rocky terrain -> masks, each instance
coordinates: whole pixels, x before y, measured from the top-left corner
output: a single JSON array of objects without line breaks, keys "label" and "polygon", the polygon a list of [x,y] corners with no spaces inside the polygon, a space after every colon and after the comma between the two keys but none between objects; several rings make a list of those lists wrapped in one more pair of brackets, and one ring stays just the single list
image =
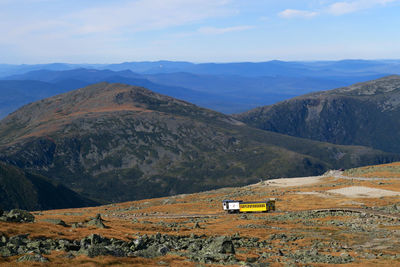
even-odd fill
[{"label": "rocky terrain", "polygon": [[400,76],[396,75],[337,89],[309,94],[281,102],[273,105],[257,108],[235,116],[238,119],[257,128],[309,139],[345,145],[362,145],[386,151],[399,153],[400,149],[399,137],[400,129]]},{"label": "rocky terrain", "polygon": [[[108,203],[202,191],[229,186],[239,186],[259,181],[260,177],[265,178],[317,175],[331,168],[346,168],[370,164],[390,162],[400,159],[400,155],[387,153],[363,147],[340,146],[296,138],[252,128],[233,118],[183,101],[155,93],[144,88],[120,84],[101,83],[29,104],[11,114],[0,122],[0,160],[30,173],[38,174],[77,192],[83,199],[92,198],[93,202]],[[83,201],[80,206],[89,205]],[[35,207],[43,210],[47,207]]]},{"label": "rocky terrain", "polygon": [[[400,198],[399,163],[348,170],[344,172],[330,171],[321,176],[304,178],[262,181],[248,186],[226,188],[198,193],[135,201],[90,208],[38,211],[30,214],[21,210],[0,211],[0,266],[44,265],[49,266],[91,265],[182,266],[216,266],[220,265],[239,266],[325,266],[335,264],[343,266],[378,266],[389,265],[396,266],[400,264]],[[222,210],[221,200],[226,199],[261,200],[272,197],[276,198],[276,211],[271,213],[226,214]],[[355,186],[369,190],[373,189],[397,193],[390,196],[380,195],[350,195],[334,190],[350,188]]]}]

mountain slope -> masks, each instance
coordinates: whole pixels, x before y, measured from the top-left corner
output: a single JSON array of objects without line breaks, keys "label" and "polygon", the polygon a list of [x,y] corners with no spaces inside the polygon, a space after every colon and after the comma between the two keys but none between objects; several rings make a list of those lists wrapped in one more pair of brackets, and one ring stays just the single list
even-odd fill
[{"label": "mountain slope", "polygon": [[85,198],[72,191],[59,183],[55,183],[40,175],[36,175],[29,172],[26,172],[16,167],[0,162],[0,208],[7,210],[17,208],[31,210],[58,209],[72,207],[94,206],[99,203]]},{"label": "mountain slope", "polygon": [[400,76],[395,75],[372,81],[333,90],[314,93],[298,97],[269,106],[259,108],[234,116],[244,122],[257,128],[310,139],[345,145],[363,145],[386,151],[400,153]]},{"label": "mountain slope", "polygon": [[0,122],[0,159],[27,170],[33,170],[64,184],[85,196],[102,201],[121,201],[182,193],[194,192],[219,187],[248,184],[263,178],[319,174],[330,168],[349,167],[388,161],[399,159],[398,155],[384,153],[363,147],[345,147],[295,138],[251,128],[236,120],[220,113],[198,107],[192,104],[152,92],[143,88],[120,84],[99,83],[91,86],[26,105]]}]

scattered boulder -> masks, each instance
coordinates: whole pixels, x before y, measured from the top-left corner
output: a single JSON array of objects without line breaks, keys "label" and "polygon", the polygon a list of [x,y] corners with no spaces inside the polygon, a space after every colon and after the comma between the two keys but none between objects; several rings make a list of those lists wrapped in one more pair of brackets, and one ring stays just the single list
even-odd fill
[{"label": "scattered boulder", "polygon": [[39,262],[49,262],[48,258],[45,257],[40,254],[35,253],[33,254],[28,254],[21,257],[17,259],[17,262],[24,262],[28,261]]},{"label": "scattered boulder", "polygon": [[206,250],[211,251],[216,253],[231,254],[235,254],[235,249],[232,241],[229,237],[221,236],[220,237],[216,237],[209,245],[210,246],[206,247]]},{"label": "scattered boulder", "polygon": [[69,227],[68,226],[64,221],[60,219],[56,219],[48,218],[49,219],[44,219],[41,221],[46,222],[53,224],[58,225],[65,227]]},{"label": "scattered boulder", "polygon": [[197,222],[195,223],[193,228],[196,229],[201,229],[201,227],[199,223]]},{"label": "scattered boulder", "polygon": [[97,214],[95,218],[91,218],[93,219],[88,222],[87,221],[87,225],[94,226],[98,228],[107,228],[107,226],[105,226],[103,222],[104,220],[102,219],[100,214]]},{"label": "scattered boulder", "polygon": [[75,222],[71,224],[71,227],[74,228],[83,228],[86,226],[81,222]]},{"label": "scattered boulder", "polygon": [[8,257],[13,256],[17,254],[12,248],[4,246],[3,246],[1,247],[0,248],[0,256],[4,257]]},{"label": "scattered boulder", "polygon": [[136,257],[137,256],[148,258],[153,258],[165,255],[166,254],[170,251],[169,248],[163,245],[159,246],[159,245],[154,244],[143,250],[140,250],[135,253]]},{"label": "scattered boulder", "polygon": [[6,244],[8,240],[7,236],[6,236],[2,234],[0,238],[0,246],[2,246]]},{"label": "scattered boulder", "polygon": [[246,260],[247,263],[253,263],[257,262],[258,258],[259,257],[247,257]]},{"label": "scattered boulder", "polygon": [[35,239],[29,239],[27,235],[21,235],[13,236],[9,238],[4,235],[0,237],[0,255],[4,257],[27,254],[19,259],[19,261],[32,261],[45,262],[47,259],[40,255],[48,254],[55,250],[65,251],[70,259],[78,255],[86,255],[89,257],[105,256],[126,257],[139,257],[154,258],[166,255],[172,251],[177,254],[189,258],[193,261],[201,263],[234,264],[239,264],[235,256],[235,246],[240,247],[248,243],[250,246],[259,247],[263,247],[264,241],[260,242],[255,238],[243,238],[238,235],[230,237],[221,236],[219,237],[208,237],[204,235],[199,236],[194,234],[187,236],[183,236],[167,235],[158,233],[154,235],[143,235],[133,240],[127,241],[112,238],[110,239],[97,234],[90,235],[80,240],[52,239],[41,238]]},{"label": "scattered boulder", "polygon": [[33,215],[27,211],[18,209],[14,209],[8,212],[8,213],[3,211],[3,212],[0,217],[0,221],[11,222],[25,223],[30,222],[34,222],[35,218],[34,215]]},{"label": "scattered boulder", "polygon": [[349,263],[354,261],[354,258],[348,255],[348,254],[341,256],[335,256],[327,254],[322,254],[320,253],[316,250],[299,250],[294,253],[289,255],[291,258],[295,260],[295,262],[300,263],[319,263],[338,264],[342,264]]}]

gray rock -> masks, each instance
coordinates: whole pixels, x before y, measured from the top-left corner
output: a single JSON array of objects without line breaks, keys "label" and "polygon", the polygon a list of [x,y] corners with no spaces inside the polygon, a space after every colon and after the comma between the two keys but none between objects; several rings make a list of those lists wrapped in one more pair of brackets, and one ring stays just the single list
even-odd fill
[{"label": "gray rock", "polygon": [[156,245],[152,245],[147,248],[143,250],[136,251],[135,254],[137,256],[148,258],[153,258],[165,255],[169,250],[167,247],[163,246],[161,247]]},{"label": "gray rock", "polygon": [[92,245],[94,246],[90,246],[87,250],[84,251],[87,252],[83,254],[85,254],[89,257],[95,257],[103,255],[109,255],[111,254],[108,249],[101,245]]},{"label": "gray rock", "polygon": [[6,244],[8,240],[8,239],[5,235],[1,235],[0,240],[0,246],[2,246]]},{"label": "gray rock", "polygon": [[87,237],[87,238],[90,242],[91,245],[95,245],[105,243],[109,243],[107,239],[102,237],[101,235],[96,234],[92,234]]},{"label": "gray rock", "polygon": [[256,257],[247,257],[246,260],[247,263],[253,263],[257,262],[258,258]]},{"label": "gray rock", "polygon": [[170,250],[167,246],[161,246],[158,250],[158,252],[162,255],[166,255]]},{"label": "gray rock", "polygon": [[148,243],[148,240],[147,235],[142,235],[144,236],[137,238],[139,239],[134,240],[134,242],[133,243],[136,250],[142,250],[146,248]]},{"label": "gray rock", "polygon": [[72,223],[71,226],[73,228],[84,228],[85,227],[83,223],[79,222],[74,222],[76,223]]},{"label": "gray rock", "polygon": [[219,237],[216,237],[206,248],[206,250],[211,251],[215,253],[231,254],[235,254],[235,249],[232,241],[230,238],[223,236]]},{"label": "gray rock", "polygon": [[104,220],[102,219],[100,214],[97,214],[95,218],[94,218],[88,222],[87,221],[87,225],[96,226],[94,227],[103,228],[107,228],[107,226],[105,226],[103,222]]},{"label": "gray rock", "polygon": [[48,219],[44,219],[40,221],[51,223],[57,225],[63,226],[64,227],[68,227],[68,226],[63,220],[59,219],[54,219],[50,218]]},{"label": "gray rock", "polygon": [[84,238],[80,241],[80,247],[85,250],[92,246],[97,245],[101,245],[105,246],[110,244],[110,240],[107,239],[102,237],[102,236],[96,234],[92,234]]},{"label": "gray rock", "polygon": [[39,250],[42,245],[40,241],[36,240],[38,241],[30,241],[28,242],[26,247],[31,250]]},{"label": "gray rock", "polygon": [[18,247],[22,245],[24,245],[28,243],[29,241],[27,237],[30,235],[28,234],[24,234],[15,236],[9,238],[8,245],[10,245]]},{"label": "gray rock", "polygon": [[17,259],[17,262],[24,262],[28,261],[41,262],[49,262],[48,258],[45,257],[40,254],[36,254],[36,253],[34,254],[28,254],[21,257]]},{"label": "gray rock", "polygon": [[14,209],[7,213],[3,213],[3,216],[1,217],[3,221],[12,222],[24,223],[29,222],[34,222],[34,216],[30,213],[28,211],[16,209]]},{"label": "gray rock", "polygon": [[8,257],[13,256],[18,254],[15,250],[10,247],[8,247],[2,246],[4,247],[0,247],[0,255],[4,257]]},{"label": "gray rock", "polygon": [[66,240],[65,240],[62,239],[57,241],[57,247],[59,250],[63,250],[68,252],[71,251],[79,251],[81,247],[80,248],[80,244]]}]

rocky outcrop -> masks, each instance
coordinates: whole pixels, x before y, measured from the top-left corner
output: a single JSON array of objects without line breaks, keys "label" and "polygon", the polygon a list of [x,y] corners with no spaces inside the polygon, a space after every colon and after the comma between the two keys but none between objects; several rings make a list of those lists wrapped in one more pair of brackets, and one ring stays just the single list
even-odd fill
[{"label": "rocky outcrop", "polygon": [[56,225],[59,225],[64,227],[68,227],[68,226],[63,220],[59,219],[47,218],[49,219],[44,219],[41,221],[46,222]]},{"label": "rocky outcrop", "polygon": [[21,257],[17,259],[17,262],[33,262],[48,262],[49,260],[45,257],[40,254],[35,253],[33,254],[28,254]]},{"label": "rocky outcrop", "polygon": [[1,211],[0,214],[0,221],[7,222],[14,222],[21,223],[34,222],[35,218],[32,214],[24,210],[14,209],[8,212]]},{"label": "rocky outcrop", "polygon": [[[143,235],[127,241],[111,238],[107,238],[96,234],[92,234],[80,240],[57,239],[57,240],[44,238],[36,239],[29,239],[27,235],[20,235],[9,237],[2,235],[0,238],[0,256],[7,257],[19,255],[24,255],[16,261],[35,261],[44,262],[48,260],[44,255],[49,254],[55,250],[67,252],[63,257],[69,258],[73,258],[79,255],[85,255],[89,257],[107,256],[122,257],[136,257],[155,258],[168,254],[172,254],[187,258],[192,261],[207,264],[239,264],[243,263],[236,258],[236,250],[241,248],[245,249],[264,248],[270,252],[265,252],[256,257],[250,257],[245,260],[249,267],[252,263],[261,262],[270,257],[275,256],[284,257],[293,262],[300,263],[310,263],[314,262],[323,263],[348,263],[355,260],[347,254],[336,256],[321,253],[314,247],[310,250],[300,250],[293,252],[274,248],[270,241],[253,238],[242,237],[237,234],[230,236],[222,236],[212,237],[192,235],[188,236],[163,235],[158,233],[154,235]],[[280,239],[284,243],[288,242],[286,236],[280,236],[276,235],[271,239]]]},{"label": "rocky outcrop", "polygon": [[100,214],[97,214],[96,217],[92,218],[89,222],[85,223],[90,226],[94,226],[98,228],[107,228],[107,226],[105,226],[103,222],[105,221],[102,219]]},{"label": "rocky outcrop", "polygon": [[96,234],[92,234],[80,240],[57,239],[57,240],[41,238],[42,239],[29,239],[27,235],[20,235],[9,237],[3,235],[0,239],[0,255],[4,257],[27,254],[17,260],[20,261],[44,261],[47,259],[42,256],[50,253],[55,250],[59,250],[68,252],[67,257],[74,257],[77,255],[86,255],[90,257],[95,257],[105,255],[120,257],[140,257],[153,258],[165,255],[169,253],[177,254],[188,258],[193,261],[207,263],[228,263],[233,264],[239,262],[235,257],[235,247],[251,245],[251,240],[248,244],[249,239],[237,237],[227,237],[223,236],[217,237],[198,236],[194,235],[188,236],[174,236],[157,234],[155,235],[143,235],[129,241],[125,241],[112,238],[106,238]]}]

